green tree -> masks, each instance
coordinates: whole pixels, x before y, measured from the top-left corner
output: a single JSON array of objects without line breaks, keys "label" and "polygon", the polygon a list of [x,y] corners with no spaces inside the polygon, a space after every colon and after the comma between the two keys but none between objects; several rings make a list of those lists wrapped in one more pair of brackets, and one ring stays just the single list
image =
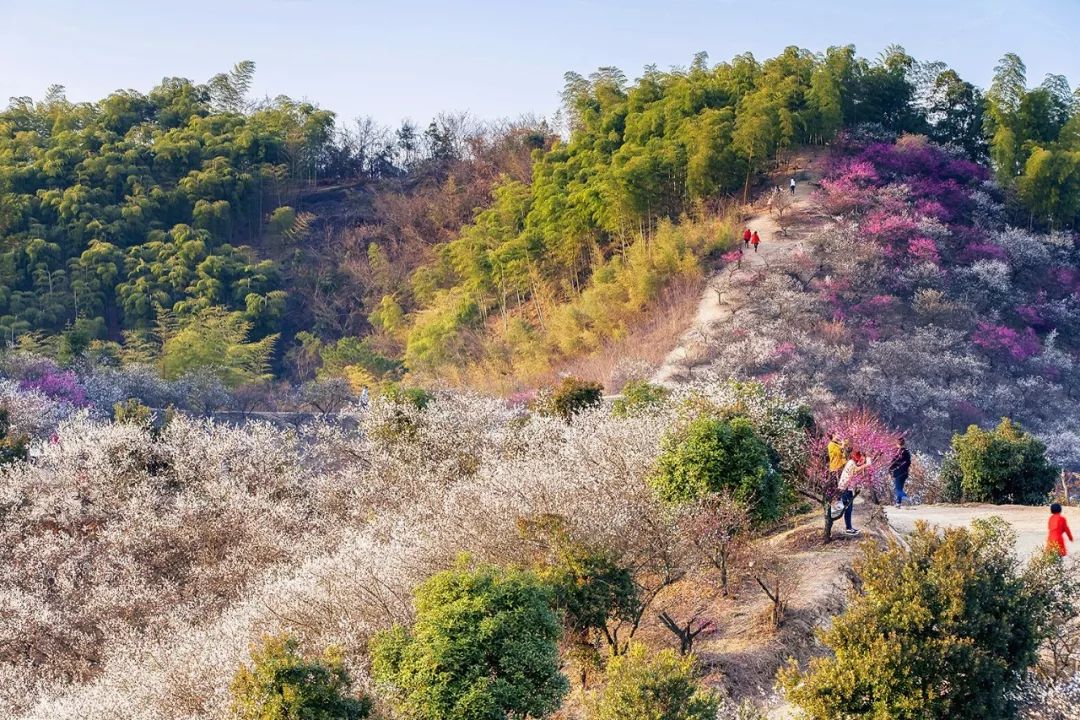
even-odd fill
[{"label": "green tree", "polygon": [[1050,464],[1045,453],[1046,447],[1041,441],[1024,431],[1020,425],[1005,417],[995,429],[984,430],[972,424],[965,433],[953,435],[951,448],[942,469],[943,477],[956,479],[952,481],[959,486],[962,499],[969,502],[1040,504],[1045,502],[1060,474],[1060,469]]},{"label": "green tree", "polygon": [[685,427],[671,433],[664,438],[656,469],[649,481],[664,501],[671,503],[690,503],[710,493],[729,489],[738,501],[748,507],[752,516],[759,522],[777,518],[781,511],[780,479],[771,461],[769,447],[757,436],[748,418],[737,416],[726,419],[705,413],[690,421]]},{"label": "green tree", "polygon": [[412,628],[397,627],[377,635],[372,644],[373,673],[376,679],[395,688],[394,702],[402,713],[419,720],[487,720],[547,717],[559,707],[568,685],[559,671],[558,643],[559,620],[551,605],[551,590],[532,572],[487,566],[471,569],[459,563],[456,567],[433,576],[416,588],[416,621]]},{"label": "green tree", "polygon": [[832,655],[812,660],[804,671],[793,665],[781,673],[780,682],[790,700],[810,719],[869,718],[884,720],[978,720],[1016,717],[1015,692],[1027,669],[1036,661],[1040,642],[1047,632],[1047,607],[1040,589],[1027,583],[1017,567],[1009,525],[997,518],[976,521],[972,529],[949,529],[940,534],[921,523],[906,543],[891,542],[887,548],[865,542],[855,566],[861,589],[844,612],[819,636]]},{"label": "green tree", "polygon": [[366,698],[350,695],[351,680],[345,668],[341,651],[330,647],[319,657],[309,657],[301,654],[297,639],[283,635],[267,638],[262,646],[252,649],[252,665],[240,667],[232,681],[233,711],[240,720],[360,720],[370,716],[371,702]]},{"label": "green tree", "polygon": [[169,332],[163,339],[160,362],[163,375],[167,378],[174,379],[196,369],[209,368],[230,388],[269,377],[269,361],[277,335],[269,336],[257,341],[247,340],[252,324],[239,313],[230,313],[219,307],[208,307],[180,324],[178,328]]},{"label": "green tree", "polygon": [[695,663],[692,656],[680,656],[669,648],[653,654],[642,644],[634,644],[625,655],[612,659],[608,666],[606,685],[590,700],[591,718],[595,720],[715,720],[720,707],[720,700],[716,694],[702,688],[696,676]]}]

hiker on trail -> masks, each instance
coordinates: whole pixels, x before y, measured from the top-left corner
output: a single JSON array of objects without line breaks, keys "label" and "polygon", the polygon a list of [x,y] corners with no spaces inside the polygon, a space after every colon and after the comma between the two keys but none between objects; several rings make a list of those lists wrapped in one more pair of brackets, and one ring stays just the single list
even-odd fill
[{"label": "hiker on trail", "polygon": [[896,446],[897,450],[890,464],[889,469],[893,479],[895,503],[897,509],[901,508],[903,499],[907,498],[904,487],[910,473],[911,457],[910,453],[905,446],[905,441],[902,437],[897,440]]},{"label": "hiker on trail", "polygon": [[852,523],[853,502],[855,497],[855,482],[857,477],[871,468],[871,462],[858,450],[854,450],[841,473],[838,486],[842,493],[841,500],[844,509],[843,514],[845,525],[845,534],[850,535],[857,535],[860,531],[853,528]]},{"label": "hiker on trail", "polygon": [[789,182],[790,190],[792,195],[795,195],[796,191],[796,181],[794,177],[792,177]]},{"label": "hiker on trail", "polygon": [[1061,557],[1065,557],[1067,553],[1063,537],[1067,537],[1071,543],[1073,538],[1066,519],[1062,513],[1062,506],[1057,503],[1053,503],[1050,508],[1051,514],[1048,524],[1048,532],[1047,549],[1056,551]]},{"label": "hiker on trail", "polygon": [[743,237],[744,247],[748,247],[752,237],[751,231],[749,228],[745,228],[743,233]]},{"label": "hiker on trail", "polygon": [[367,408],[369,401],[369,390],[367,386],[363,386],[360,395],[359,401],[362,408]]},{"label": "hiker on trail", "polygon": [[754,249],[755,253],[758,251],[758,247],[760,242],[760,238],[756,229],[753,233],[750,241]]}]

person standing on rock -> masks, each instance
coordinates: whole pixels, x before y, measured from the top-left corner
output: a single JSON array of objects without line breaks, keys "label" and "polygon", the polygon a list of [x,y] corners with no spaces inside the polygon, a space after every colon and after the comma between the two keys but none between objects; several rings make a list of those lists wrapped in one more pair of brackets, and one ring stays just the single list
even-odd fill
[{"label": "person standing on rock", "polygon": [[905,445],[905,441],[902,437],[897,440],[896,451],[889,467],[893,479],[895,503],[897,509],[901,508],[903,499],[907,498],[904,488],[910,472],[911,456]]},{"label": "person standing on rock", "polygon": [[796,194],[796,181],[794,177],[791,177],[789,184],[791,194],[794,195]]},{"label": "person standing on rock", "polygon": [[748,228],[744,228],[743,237],[744,247],[748,248],[751,240],[752,236],[751,230],[747,227]]},{"label": "person standing on rock", "polygon": [[1051,514],[1048,524],[1048,532],[1047,549],[1055,551],[1063,558],[1067,555],[1064,539],[1066,537],[1072,542],[1073,538],[1066,519],[1062,513],[1062,506],[1057,503],[1053,503],[1050,508]]},{"label": "person standing on rock", "polygon": [[753,247],[755,254],[758,250],[758,247],[760,242],[760,238],[757,231],[754,231],[751,238],[750,242]]}]

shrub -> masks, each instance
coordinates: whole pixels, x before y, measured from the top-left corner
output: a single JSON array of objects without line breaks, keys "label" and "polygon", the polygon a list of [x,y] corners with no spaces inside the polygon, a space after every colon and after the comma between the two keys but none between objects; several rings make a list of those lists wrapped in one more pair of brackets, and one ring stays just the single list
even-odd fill
[{"label": "shrub", "polygon": [[751,423],[746,417],[736,416],[726,420],[710,415],[700,415],[683,428],[664,437],[657,467],[649,481],[664,502],[680,504],[692,502],[709,493],[729,489],[737,500],[749,507],[753,517],[759,521],[776,518],[781,510],[779,476],[771,465],[769,449],[754,431]]},{"label": "shrub", "polygon": [[371,702],[367,698],[350,696],[348,692],[351,682],[339,651],[329,647],[320,658],[306,657],[299,652],[298,641],[286,635],[267,638],[262,648],[252,649],[252,667],[243,666],[237,673],[232,683],[233,711],[240,720],[292,720],[309,719],[358,720],[370,716]]},{"label": "shrub", "polygon": [[652,655],[644,645],[634,644],[627,654],[613,659],[608,666],[607,684],[592,700],[592,713],[590,717],[594,720],[714,720],[720,708],[720,700],[715,694],[701,688],[695,675],[693,656],[680,656],[670,649]]},{"label": "shrub", "polygon": [[421,388],[413,387],[406,387],[396,384],[389,384],[383,388],[382,393],[383,397],[395,404],[408,404],[421,411],[425,410],[434,398],[433,394]]},{"label": "shrub", "polygon": [[941,534],[920,523],[906,546],[893,542],[886,548],[866,542],[854,567],[863,589],[820,638],[834,655],[813,660],[804,672],[793,665],[781,672],[780,681],[790,699],[812,720],[865,717],[911,720],[1008,718],[1015,716],[1015,692],[1029,667],[1036,661],[1040,641],[1046,630],[1046,606],[1040,590],[1028,583],[1019,572],[1013,551],[1014,537],[1003,520],[977,520],[972,529],[950,529]]},{"label": "shrub", "polygon": [[153,414],[150,408],[143,404],[138,400],[134,398],[130,398],[122,402],[119,402],[114,405],[114,419],[116,423],[150,424],[153,418]]},{"label": "shrub", "polygon": [[599,383],[581,380],[573,377],[565,377],[549,396],[542,400],[537,410],[542,414],[560,417],[569,422],[573,416],[586,409],[597,406],[601,403],[603,395],[603,387]]},{"label": "shrub", "polygon": [[627,382],[622,391],[622,396],[614,401],[612,411],[616,416],[625,417],[639,410],[656,406],[664,402],[670,394],[669,390],[662,386],[652,384],[644,380],[632,380]]},{"label": "shrub", "polygon": [[964,434],[953,435],[951,452],[946,458],[942,471],[944,478],[943,484],[952,489],[954,499],[957,480],[960,487],[960,500],[971,502],[1042,504],[1060,475],[1060,469],[1051,465],[1047,459],[1043,442],[1023,431],[1020,425],[1006,418],[994,430],[984,430],[972,424]]},{"label": "shrub", "polygon": [[552,589],[554,607],[562,612],[567,639],[573,644],[573,650],[583,667],[583,683],[586,667],[599,664],[597,647],[603,638],[616,655],[621,649],[617,625],[624,622],[634,624],[640,617],[642,607],[631,570],[618,562],[610,553],[574,539],[567,530],[565,520],[560,516],[543,515],[522,523],[524,537],[543,543],[545,554],[537,563],[538,576]]},{"label": "shrub", "polygon": [[12,435],[9,417],[9,412],[6,408],[0,407],[0,466],[18,460],[26,460],[28,453],[28,438],[24,435]]},{"label": "shrub", "polygon": [[433,576],[419,586],[415,595],[417,620],[410,630],[399,626],[376,636],[372,644],[373,676],[397,689],[394,701],[402,713],[418,720],[481,720],[516,717],[544,718],[559,707],[568,685],[561,673],[557,645],[559,630],[558,618],[551,606],[552,592],[533,572],[488,566],[470,570],[459,563],[456,567]]}]

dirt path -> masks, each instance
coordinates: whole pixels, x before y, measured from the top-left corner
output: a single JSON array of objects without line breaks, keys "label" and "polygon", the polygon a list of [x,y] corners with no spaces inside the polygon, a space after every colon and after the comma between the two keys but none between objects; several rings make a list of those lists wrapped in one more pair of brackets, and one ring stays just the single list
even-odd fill
[{"label": "dirt path", "polygon": [[[1022,558],[1028,558],[1041,551],[1046,544],[1049,509],[1043,506],[989,505],[982,504],[960,505],[937,504],[908,507],[899,510],[891,509],[886,510],[890,525],[899,532],[906,533],[913,531],[916,522],[921,520],[937,526],[947,528],[969,526],[973,519],[1000,516],[1009,523],[1017,533],[1017,553]],[[1076,537],[1080,538],[1080,507],[1066,507],[1063,511]],[[1070,553],[1080,553],[1080,545],[1066,543]]]},{"label": "dirt path", "polygon": [[[729,319],[733,314],[735,307],[728,291],[731,285],[732,270],[729,265],[712,276],[703,292],[694,318],[689,328],[684,332],[675,348],[668,354],[653,376],[652,382],[669,385],[676,383],[696,354],[707,346],[709,333],[714,325]],[[744,226],[758,232],[761,242],[757,252],[751,248],[746,248],[740,271],[768,268],[770,264],[788,256],[792,251],[802,245],[802,239],[789,228],[785,235],[767,205],[770,193],[753,206],[754,213],[744,221]],[[805,153],[792,160],[795,170],[785,169],[772,178],[783,194],[789,192],[788,182],[793,173],[797,180],[795,201],[785,214],[794,217],[810,208],[810,198],[820,174],[814,154]]]}]

